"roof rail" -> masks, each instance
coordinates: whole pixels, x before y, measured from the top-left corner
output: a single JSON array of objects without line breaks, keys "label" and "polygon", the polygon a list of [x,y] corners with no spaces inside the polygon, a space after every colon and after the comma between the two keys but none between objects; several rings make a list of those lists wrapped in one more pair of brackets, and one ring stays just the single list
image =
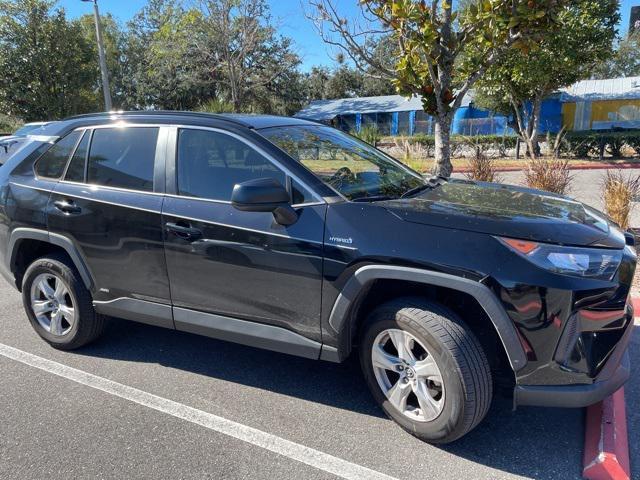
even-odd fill
[{"label": "roof rail", "polygon": [[248,124],[238,119],[227,116],[223,114],[218,114],[201,112],[183,111],[159,110],[143,110],[141,111],[117,111],[80,114],[65,118],[64,120],[70,120],[88,118],[99,118],[116,115],[129,116],[145,115],[150,116],[189,116],[203,118],[217,119],[244,126],[248,126]]}]

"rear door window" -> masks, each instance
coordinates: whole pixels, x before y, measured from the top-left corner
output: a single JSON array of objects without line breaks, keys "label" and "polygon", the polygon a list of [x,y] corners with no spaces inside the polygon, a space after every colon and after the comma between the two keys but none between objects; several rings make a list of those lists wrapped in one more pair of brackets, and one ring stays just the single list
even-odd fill
[{"label": "rear door window", "polygon": [[91,184],[145,191],[153,191],[154,166],[159,128],[155,127],[127,127],[125,128],[101,128],[94,130],[90,148],[87,172],[87,182]]}]

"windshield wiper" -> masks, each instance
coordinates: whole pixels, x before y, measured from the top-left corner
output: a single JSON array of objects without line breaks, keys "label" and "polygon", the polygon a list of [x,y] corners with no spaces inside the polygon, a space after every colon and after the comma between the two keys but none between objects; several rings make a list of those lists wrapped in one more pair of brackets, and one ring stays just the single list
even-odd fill
[{"label": "windshield wiper", "polygon": [[374,195],[372,196],[367,196],[351,199],[352,202],[370,202],[379,201],[392,200],[397,198],[399,197],[395,197],[386,195]]},{"label": "windshield wiper", "polygon": [[442,185],[448,182],[448,179],[441,177],[431,177],[426,183],[417,187],[411,189],[402,194],[399,198],[405,198],[410,197],[416,195],[421,192],[428,189],[432,189]]}]

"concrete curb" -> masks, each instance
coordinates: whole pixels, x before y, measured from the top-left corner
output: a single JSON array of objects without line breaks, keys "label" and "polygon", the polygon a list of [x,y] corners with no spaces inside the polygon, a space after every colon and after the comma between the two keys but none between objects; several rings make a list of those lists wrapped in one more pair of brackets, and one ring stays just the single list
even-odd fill
[{"label": "concrete curb", "polygon": [[[634,163],[625,163],[615,164],[596,162],[591,162],[580,165],[570,165],[569,169],[573,171],[576,170],[607,170],[630,169],[640,169],[640,162]],[[524,170],[523,166],[519,167],[516,166],[512,167],[502,167],[496,168],[495,172],[515,172]],[[464,167],[461,168],[454,168],[454,173],[467,173],[471,169]]]}]

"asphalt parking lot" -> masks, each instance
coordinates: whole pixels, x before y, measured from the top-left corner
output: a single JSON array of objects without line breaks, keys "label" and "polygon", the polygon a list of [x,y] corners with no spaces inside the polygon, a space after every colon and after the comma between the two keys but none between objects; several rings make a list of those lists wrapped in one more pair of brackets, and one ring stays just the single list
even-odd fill
[{"label": "asphalt parking lot", "polygon": [[[19,294],[0,280],[0,479],[79,478],[258,478],[282,479],[359,478],[437,479],[580,478],[583,440],[583,410],[522,408],[513,414],[509,401],[497,399],[484,423],[461,441],[443,448],[427,445],[405,433],[382,415],[368,394],[355,360],[342,365],[312,361],[114,319],[103,338],[91,346],[69,354],[51,349],[33,332],[24,314]],[[640,375],[636,373],[626,390],[630,446],[640,442]],[[636,326],[632,349],[632,362],[640,365],[640,326]],[[640,468],[640,449],[631,447],[632,469]]]}]

